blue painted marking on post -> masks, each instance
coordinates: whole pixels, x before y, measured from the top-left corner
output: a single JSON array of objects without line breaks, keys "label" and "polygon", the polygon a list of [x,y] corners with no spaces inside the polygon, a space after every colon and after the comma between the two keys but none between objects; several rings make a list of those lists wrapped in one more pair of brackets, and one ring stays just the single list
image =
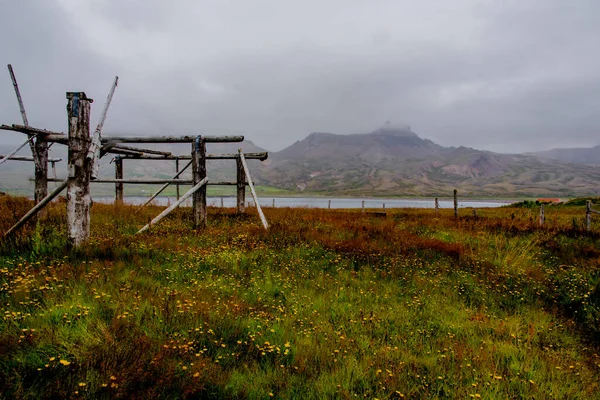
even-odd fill
[{"label": "blue painted marking on post", "polygon": [[198,151],[199,151],[200,148],[201,136],[202,135],[198,135],[195,140],[195,150]]},{"label": "blue painted marking on post", "polygon": [[79,95],[78,93],[74,93],[73,96],[73,115],[74,117],[78,117],[79,105]]}]

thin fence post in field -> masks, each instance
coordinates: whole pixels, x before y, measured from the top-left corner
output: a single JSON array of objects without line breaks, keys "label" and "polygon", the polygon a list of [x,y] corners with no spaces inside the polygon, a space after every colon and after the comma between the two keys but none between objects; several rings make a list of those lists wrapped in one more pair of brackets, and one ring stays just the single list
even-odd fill
[{"label": "thin fence post in field", "polygon": [[364,214],[365,210],[365,202],[366,201],[362,200],[362,211]]},{"label": "thin fence post in field", "polygon": [[221,208],[224,208],[224,201],[223,197],[220,198],[221,202]]},{"label": "thin fence post in field", "polygon": [[386,209],[386,206],[384,201],[383,206],[383,210],[385,213]]},{"label": "thin fence post in field", "polygon": [[244,213],[246,208],[245,190],[246,182],[246,177],[240,156],[238,155],[236,159],[236,199],[237,213]]},{"label": "thin fence post in field", "polygon": [[545,220],[545,208],[544,204],[541,204],[540,211],[539,221],[540,227],[543,227]]},{"label": "thin fence post in field", "polygon": [[331,200],[328,200],[328,209],[331,209]]},{"label": "thin fence post in field", "polygon": [[85,162],[89,148],[90,128],[90,110],[93,100],[88,98],[84,92],[67,92],[66,96],[68,100],[67,110],[68,116],[68,172],[67,207],[68,241],[70,245],[77,247],[90,237],[90,208],[91,204],[90,187],[91,164]]},{"label": "thin fence post in field", "polygon": [[587,200],[586,205],[586,228],[587,232],[589,232],[591,228],[591,213],[592,207],[591,200]]},{"label": "thin fence post in field", "polygon": [[272,207],[275,208],[275,198],[273,198],[272,203]]},{"label": "thin fence post in field", "polygon": [[457,193],[457,189],[454,189],[453,193],[454,207],[454,217],[457,218],[458,218],[458,202]]},{"label": "thin fence post in field", "polygon": [[[178,156],[175,160],[176,171],[177,177],[179,174],[179,160]],[[176,185],[176,195],[178,201],[180,198],[180,187],[179,183],[177,184]]]},{"label": "thin fence post in field", "polygon": [[436,214],[439,213],[439,202],[437,197],[436,197],[434,202],[435,210]]},{"label": "thin fence post in field", "polygon": [[[124,184],[121,182],[117,182],[115,185],[115,204],[122,204],[124,199]],[[123,159],[119,156],[114,157],[115,171],[115,179],[123,179]]]},{"label": "thin fence post in field", "polygon": [[[192,144],[192,157],[193,179],[193,184],[196,185],[206,177],[206,145],[205,141],[199,135]],[[204,227],[206,224],[207,215],[206,210],[206,186],[203,186],[193,193],[193,203],[194,225],[197,227]]]},{"label": "thin fence post in field", "polygon": [[475,209],[473,209],[472,212],[474,218],[477,218],[477,210]]}]

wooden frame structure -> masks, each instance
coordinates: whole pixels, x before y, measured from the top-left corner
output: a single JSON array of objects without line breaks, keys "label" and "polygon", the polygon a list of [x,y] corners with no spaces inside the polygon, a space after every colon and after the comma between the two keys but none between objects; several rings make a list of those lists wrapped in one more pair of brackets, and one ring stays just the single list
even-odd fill
[{"label": "wooden frame structure", "polygon": [[[236,159],[237,182],[215,182],[214,185],[237,185],[237,212],[245,212],[245,186],[249,185],[256,202],[256,197],[245,159],[266,160],[268,153],[244,153],[240,150],[238,154],[206,154],[206,143],[230,143],[244,141],[244,136],[208,136],[198,135],[176,136],[117,136],[101,137],[101,130],[118,81],[116,77],[104,107],[98,126],[90,136],[90,111],[92,100],[83,92],[67,92],[68,134],[50,131],[29,126],[11,66],[9,68],[23,117],[24,125],[0,125],[0,130],[16,131],[28,135],[28,139],[19,149],[30,143],[33,155],[32,159],[36,164],[35,183],[36,187],[35,200],[36,206],[32,209],[4,234],[6,238],[32,218],[63,190],[67,187],[67,218],[69,243],[74,246],[78,246],[88,238],[90,233],[90,183],[115,183],[115,203],[123,202],[123,184],[158,183],[165,184],[154,197],[170,184],[178,184],[178,202],[156,217],[152,223],[156,223],[187,198],[193,196],[194,227],[201,228],[205,226],[207,217],[206,192],[208,181],[206,170],[206,160]],[[175,160],[178,171],[173,179],[124,179],[123,174],[123,159],[166,160]],[[58,159],[48,159],[48,143],[58,143],[68,146],[68,179],[47,178],[47,162],[56,163]],[[125,146],[122,143],[191,143],[191,155],[174,155],[169,152]],[[115,154],[115,179],[97,179],[98,159],[107,154]],[[178,179],[180,174],[190,166],[192,167],[192,181]],[[179,184],[189,184],[193,187],[179,200]],[[48,195],[48,181],[58,181],[62,183]],[[191,160],[183,169],[179,172],[179,160]],[[265,228],[269,228],[258,204],[258,211]],[[3,159],[18,159],[11,154]],[[146,226],[137,233],[142,232],[150,226]]]}]

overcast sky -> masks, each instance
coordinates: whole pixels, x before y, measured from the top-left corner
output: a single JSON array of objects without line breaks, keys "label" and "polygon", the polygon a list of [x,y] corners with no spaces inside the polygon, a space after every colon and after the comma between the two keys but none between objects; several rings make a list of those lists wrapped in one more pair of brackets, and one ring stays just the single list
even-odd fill
[{"label": "overcast sky", "polygon": [[[31,126],[64,131],[66,127],[66,91],[84,91],[95,100],[92,109],[94,126],[115,74],[121,79],[105,125],[104,133],[159,134],[243,134],[258,145],[272,151],[279,150],[315,131],[345,134],[369,132],[389,121],[409,124],[417,134],[443,145],[461,145],[502,152],[516,152],[600,144],[600,0],[307,0],[297,1],[271,0],[209,1],[180,0],[0,0],[0,58],[16,70]],[[20,115],[7,70],[0,74],[0,123],[20,123]],[[22,141],[22,137],[14,133],[0,132],[2,143]]]}]

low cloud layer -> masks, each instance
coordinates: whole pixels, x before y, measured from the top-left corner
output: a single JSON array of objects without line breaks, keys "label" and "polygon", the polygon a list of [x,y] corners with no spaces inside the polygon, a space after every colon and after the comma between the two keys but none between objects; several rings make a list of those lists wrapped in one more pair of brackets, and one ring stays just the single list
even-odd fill
[{"label": "low cloud layer", "polygon": [[[421,136],[444,145],[462,145],[503,152],[517,152],[600,144],[600,57],[598,53],[600,2],[593,0],[567,2],[560,0],[464,0],[382,1],[342,0],[290,2],[259,0],[250,2],[130,0],[24,0],[3,2],[0,35],[4,64],[12,63],[19,81],[32,126],[61,130],[66,129],[65,92],[82,90],[95,99],[93,110],[96,119],[115,74],[121,79],[105,128],[105,133],[162,134],[174,133],[241,134],[268,150],[279,150],[312,132],[359,133],[374,130],[386,120],[407,123]],[[0,123],[17,123],[21,120],[7,72],[0,80]],[[21,140],[14,134],[0,132],[2,142]]]}]

